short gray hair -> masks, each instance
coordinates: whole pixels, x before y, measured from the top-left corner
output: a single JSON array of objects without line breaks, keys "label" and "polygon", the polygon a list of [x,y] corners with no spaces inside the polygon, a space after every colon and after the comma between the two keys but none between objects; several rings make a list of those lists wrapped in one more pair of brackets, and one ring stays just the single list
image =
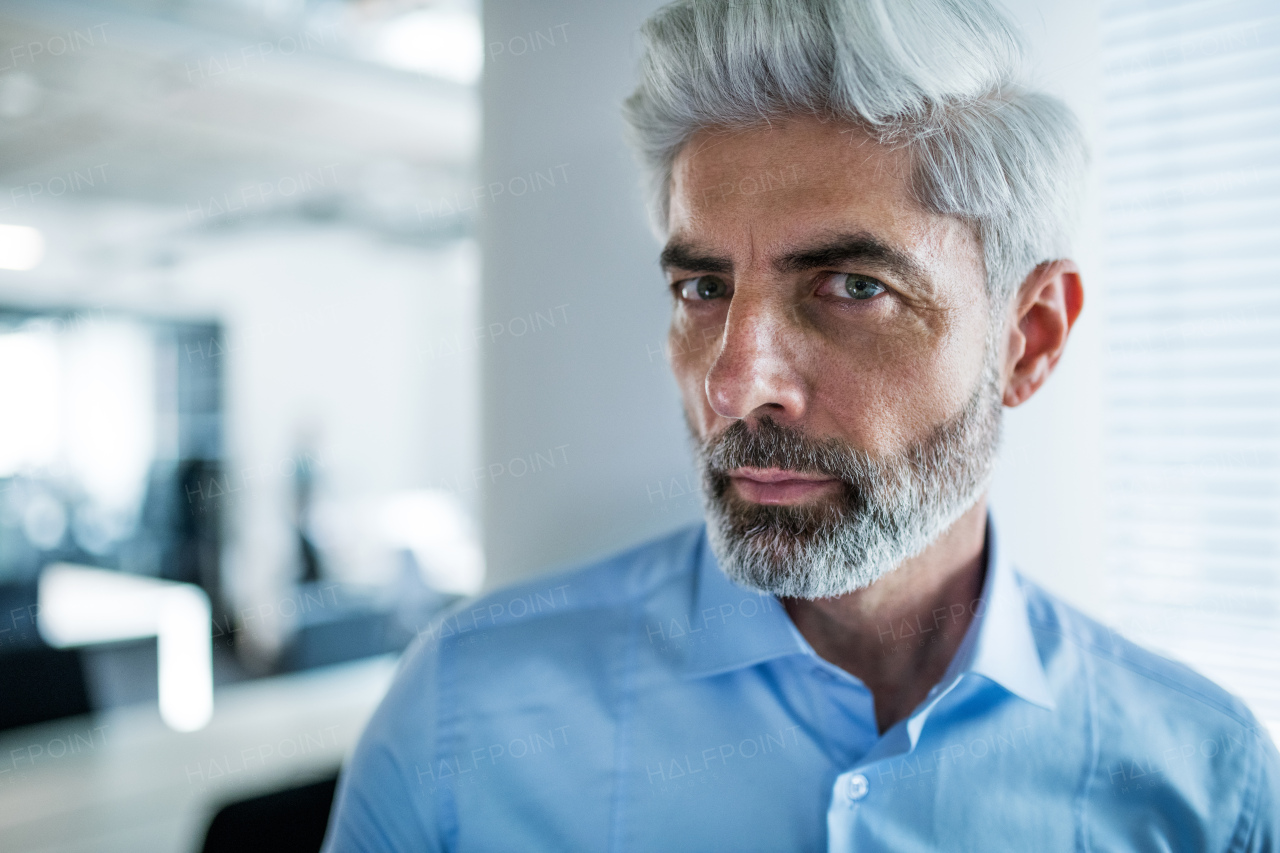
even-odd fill
[{"label": "short gray hair", "polygon": [[1067,256],[1084,186],[1088,155],[1083,136],[1071,111],[1059,100],[1021,86],[1022,47],[1013,27],[988,0],[679,0],[660,9],[644,25],[640,84],[623,106],[630,137],[648,174],[650,212],[656,233],[666,234],[673,163],[683,145],[700,129],[750,127],[772,120],[805,115],[841,120],[863,128],[883,143],[906,147],[912,160],[912,192],[924,208],[971,223],[982,243],[992,306],[1003,305],[1036,264]]}]

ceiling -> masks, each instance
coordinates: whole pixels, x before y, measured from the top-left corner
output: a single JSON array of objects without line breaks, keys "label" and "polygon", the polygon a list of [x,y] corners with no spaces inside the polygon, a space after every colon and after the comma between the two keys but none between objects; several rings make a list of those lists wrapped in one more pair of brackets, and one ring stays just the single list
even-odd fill
[{"label": "ceiling", "polygon": [[5,3],[0,16],[0,221],[18,221],[43,206],[116,201],[178,210],[183,229],[224,228],[249,218],[303,216],[353,219],[401,239],[430,241],[466,228],[465,222],[418,215],[422,201],[445,197],[471,184],[480,127],[475,85],[392,67],[378,54],[379,39],[407,15],[443,9],[466,23],[467,6],[413,3],[201,2],[112,2],[84,4],[42,1]]}]

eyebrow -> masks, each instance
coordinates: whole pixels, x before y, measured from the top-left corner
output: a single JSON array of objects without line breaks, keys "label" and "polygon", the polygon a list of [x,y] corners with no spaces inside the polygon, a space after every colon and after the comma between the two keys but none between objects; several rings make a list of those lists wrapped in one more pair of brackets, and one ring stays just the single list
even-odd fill
[{"label": "eyebrow", "polygon": [[668,271],[674,268],[692,271],[697,270],[726,274],[732,271],[732,264],[728,259],[701,252],[689,244],[677,240],[668,243],[660,255],[659,262],[662,269]]},{"label": "eyebrow", "polygon": [[836,235],[813,246],[787,253],[775,260],[773,266],[778,272],[789,273],[800,272],[816,268],[831,267],[854,261],[867,262],[886,270],[909,282],[923,284],[929,280],[922,268],[906,253],[866,233]]},{"label": "eyebrow", "polygon": [[[841,233],[823,239],[813,245],[786,253],[773,262],[774,269],[781,273],[792,273],[827,267],[832,267],[851,262],[866,262],[892,273],[909,283],[928,289],[928,275],[909,255],[867,233]],[[660,264],[663,270],[677,269],[727,274],[732,272],[732,262],[727,258],[706,252],[679,240],[674,240],[665,247],[660,256]]]}]

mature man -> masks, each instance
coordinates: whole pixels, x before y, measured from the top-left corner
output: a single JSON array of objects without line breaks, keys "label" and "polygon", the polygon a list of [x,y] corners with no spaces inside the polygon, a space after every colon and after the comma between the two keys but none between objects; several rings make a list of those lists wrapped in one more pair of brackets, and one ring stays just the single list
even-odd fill
[{"label": "mature man", "polygon": [[1129,644],[1019,577],[1003,558],[985,502],[1003,410],[1032,396],[1056,366],[1084,299],[1067,238],[1084,173],[1085,149],[1072,117],[1058,102],[1017,85],[1018,41],[987,0],[680,0],[648,21],[642,82],[625,109],[652,183],[655,220],[667,243],[660,258],[673,292],[672,359],[703,473],[707,522],[580,571],[489,596],[444,616],[410,654],[343,779],[328,842],[330,851],[675,850],[1273,850],[1279,841],[1280,757],[1244,705],[1196,674]]}]

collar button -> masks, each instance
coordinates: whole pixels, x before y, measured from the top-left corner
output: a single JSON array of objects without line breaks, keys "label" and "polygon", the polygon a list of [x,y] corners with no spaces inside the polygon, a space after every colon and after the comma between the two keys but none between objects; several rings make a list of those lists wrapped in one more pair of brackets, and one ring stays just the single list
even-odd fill
[{"label": "collar button", "polygon": [[864,774],[858,773],[847,778],[845,788],[846,797],[852,802],[856,802],[861,800],[866,797],[869,791],[869,780]]}]

